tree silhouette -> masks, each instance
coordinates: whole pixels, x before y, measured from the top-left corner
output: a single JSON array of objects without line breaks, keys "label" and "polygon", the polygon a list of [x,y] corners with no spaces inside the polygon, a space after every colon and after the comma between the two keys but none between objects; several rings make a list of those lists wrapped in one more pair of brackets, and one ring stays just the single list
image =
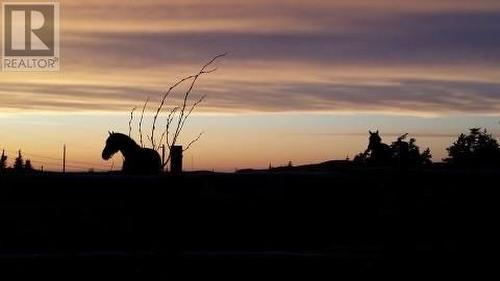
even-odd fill
[{"label": "tree silhouette", "polygon": [[7,158],[8,158],[5,154],[5,150],[2,150],[2,154],[0,158],[0,171],[5,170],[7,166]]},{"label": "tree silhouette", "polygon": [[447,149],[449,157],[443,160],[448,163],[458,166],[465,166],[469,167],[478,166],[493,166],[500,165],[500,148],[496,139],[484,129],[480,128],[471,128],[468,136],[462,133],[454,143],[449,147]]},{"label": "tree silhouette", "polygon": [[18,151],[18,156],[15,160],[14,165],[13,167],[15,171],[23,171],[24,169],[24,161],[21,152],[21,150]]},{"label": "tree silhouette", "polygon": [[430,148],[426,148],[421,154],[420,147],[416,143],[416,138],[410,138],[409,142],[403,141],[407,138],[408,134],[406,133],[398,138],[397,141],[392,143],[391,148],[393,151],[393,161],[402,165],[406,166],[413,167],[432,164],[431,160],[432,156]]},{"label": "tree silhouette", "polygon": [[420,159],[421,163],[422,164],[427,166],[432,164],[432,156],[430,148],[426,148],[420,155]]},{"label": "tree silhouette", "polygon": [[[195,108],[206,99],[204,95],[195,101],[190,101],[191,95],[196,83],[200,77],[212,73],[218,69],[211,66],[221,58],[226,56],[227,52],[214,57],[204,65],[201,68],[198,72],[192,75],[184,77],[173,84],[165,91],[158,105],[152,118],[150,133],[145,136],[151,145],[151,149],[158,151],[165,145],[168,154],[161,167],[165,167],[171,159],[171,149],[179,143],[180,136],[183,130],[187,120],[191,115]],[[167,99],[170,98],[174,91],[183,85],[187,85],[187,88],[183,94],[180,103],[167,109]],[[138,124],[138,128],[139,142],[142,148],[146,145],[144,140],[143,131],[143,126],[144,116],[147,110],[149,99],[147,99],[142,107],[141,114]],[[202,137],[203,132],[201,132],[189,142],[184,145],[183,151],[187,150]],[[137,108],[135,107],[130,111],[129,124],[129,137],[132,137],[132,125],[134,117],[134,113]],[[162,124],[161,134],[157,134],[158,124],[162,113],[165,113],[164,125]]]},{"label": "tree silhouette", "polygon": [[395,164],[400,167],[407,167],[411,164],[409,162],[410,154],[409,143],[403,140],[407,139],[408,133],[406,133],[398,137],[396,141],[391,144],[390,148],[392,152],[392,160],[393,164]]},{"label": "tree silhouette", "polygon": [[420,152],[420,148],[416,143],[416,139],[412,137],[409,141],[408,145],[409,153],[409,158],[408,160],[410,165],[413,166],[429,165],[432,164],[431,157],[432,159],[432,155],[430,149],[431,148],[427,148],[422,152]]},{"label": "tree silhouette", "polygon": [[32,166],[31,161],[30,159],[27,159],[24,166],[24,170],[28,172],[30,172],[34,170]]}]

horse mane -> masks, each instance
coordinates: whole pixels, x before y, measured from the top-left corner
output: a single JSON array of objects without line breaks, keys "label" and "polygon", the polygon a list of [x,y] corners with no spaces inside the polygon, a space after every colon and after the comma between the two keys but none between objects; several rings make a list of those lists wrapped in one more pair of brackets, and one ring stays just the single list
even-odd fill
[{"label": "horse mane", "polygon": [[112,137],[117,138],[124,143],[129,144],[127,145],[139,146],[132,138],[124,134],[120,133],[111,132],[109,137],[111,138]]}]

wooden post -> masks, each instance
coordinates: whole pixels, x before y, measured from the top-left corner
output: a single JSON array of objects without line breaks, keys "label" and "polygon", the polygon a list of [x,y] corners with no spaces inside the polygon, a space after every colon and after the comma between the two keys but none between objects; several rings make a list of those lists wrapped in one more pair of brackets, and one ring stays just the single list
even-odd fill
[{"label": "wooden post", "polygon": [[178,174],[182,173],[183,147],[178,145],[176,145],[171,147],[171,152],[170,150],[171,155],[170,164],[170,172],[174,174]]}]

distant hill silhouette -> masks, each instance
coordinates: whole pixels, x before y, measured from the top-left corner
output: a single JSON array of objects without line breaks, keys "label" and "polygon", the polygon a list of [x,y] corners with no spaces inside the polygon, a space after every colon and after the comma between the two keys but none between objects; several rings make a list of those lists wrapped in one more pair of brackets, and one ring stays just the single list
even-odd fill
[{"label": "distant hill silhouette", "polygon": [[445,159],[443,163],[434,163],[431,161],[432,155],[429,147],[422,151],[416,143],[416,138],[411,138],[407,141],[405,141],[409,134],[402,135],[389,145],[382,142],[379,131],[370,132],[369,144],[365,152],[357,154],[351,162],[349,159],[343,160],[331,160],[319,163],[293,166],[291,162],[286,165],[274,167],[270,164],[268,169],[238,169],[237,173],[286,172],[329,172],[345,170],[353,170],[365,167],[395,168],[402,169],[423,167],[443,169],[465,168],[500,167],[500,146],[495,138],[487,130],[479,128],[472,128],[468,135],[463,134],[459,135],[456,141],[447,149],[449,157]]}]

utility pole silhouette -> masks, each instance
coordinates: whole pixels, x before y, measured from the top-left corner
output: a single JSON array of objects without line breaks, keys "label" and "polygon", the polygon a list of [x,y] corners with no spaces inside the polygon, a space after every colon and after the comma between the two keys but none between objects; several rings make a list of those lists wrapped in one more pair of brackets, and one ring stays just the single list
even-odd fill
[{"label": "utility pole silhouette", "polygon": [[63,152],[62,167],[62,172],[65,173],[66,169],[66,146],[67,145],[63,144]]},{"label": "utility pole silhouette", "polygon": [[165,159],[165,144],[163,144],[162,147],[161,162],[163,166]]}]

